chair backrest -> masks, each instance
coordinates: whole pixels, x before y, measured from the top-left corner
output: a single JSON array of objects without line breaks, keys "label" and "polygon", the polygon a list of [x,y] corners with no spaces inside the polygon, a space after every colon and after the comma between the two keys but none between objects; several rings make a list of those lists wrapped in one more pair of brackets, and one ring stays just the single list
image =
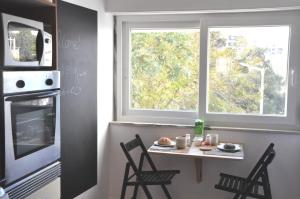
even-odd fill
[{"label": "chair backrest", "polygon": [[[136,138],[124,144],[122,141],[120,144],[122,149],[125,154],[126,158],[127,158],[128,162],[134,171],[135,172],[137,173],[138,172],[142,169],[144,158],[145,156],[153,171],[155,171],[157,170],[152,160],[147,151],[147,150],[140,137],[137,133],[136,136]],[[131,153],[129,152],[138,147],[140,147],[142,151],[142,152],[140,155],[140,161],[138,167],[135,163],[133,159],[130,154]]]},{"label": "chair backrest", "polygon": [[255,166],[252,170],[247,178],[247,182],[253,181],[257,181],[261,176],[263,172],[265,172],[269,164],[271,163],[275,156],[275,152],[273,148],[274,146],[274,144],[272,142],[267,148],[264,153],[259,160]]}]

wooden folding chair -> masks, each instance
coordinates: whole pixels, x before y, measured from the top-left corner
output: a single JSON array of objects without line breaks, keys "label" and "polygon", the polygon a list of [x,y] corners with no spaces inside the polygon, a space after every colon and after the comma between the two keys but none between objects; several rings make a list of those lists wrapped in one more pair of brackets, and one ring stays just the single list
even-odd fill
[{"label": "wooden folding chair", "polygon": [[[146,185],[160,185],[165,194],[168,199],[172,198],[165,185],[171,184],[171,180],[175,175],[181,172],[178,170],[157,170],[144,145],[139,135],[136,135],[136,138],[132,140],[125,144],[122,142],[120,144],[126,156],[128,161],[126,165],[121,195],[121,199],[125,199],[126,190],[127,186],[134,186],[133,199],[136,199],[139,186],[141,186],[145,193],[148,199],[153,199]],[[142,152],[141,152],[138,167],[135,163],[129,152],[138,147],[140,147]],[[145,157],[149,164],[152,170],[148,171],[143,171],[143,165]],[[133,170],[133,174],[129,176],[130,168]],[[134,179],[136,180],[131,180]]]},{"label": "wooden folding chair", "polygon": [[227,174],[221,173],[219,183],[215,185],[215,188],[230,192],[235,193],[233,199],[240,199],[238,198],[244,199],[249,196],[250,197],[262,199],[272,199],[267,168],[270,163],[271,163],[275,156],[274,145],[275,144],[271,143],[266,150],[255,166],[252,170],[247,178],[244,178]]}]

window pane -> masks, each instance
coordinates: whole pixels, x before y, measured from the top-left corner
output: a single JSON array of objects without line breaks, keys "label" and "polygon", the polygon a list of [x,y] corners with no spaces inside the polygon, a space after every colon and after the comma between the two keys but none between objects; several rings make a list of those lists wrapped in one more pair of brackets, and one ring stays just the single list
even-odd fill
[{"label": "window pane", "polygon": [[232,27],[220,28],[222,27],[209,28],[208,66],[209,70],[208,85],[208,97],[207,112],[239,114],[266,115],[286,116],[287,84],[288,61],[289,53],[289,37],[290,31],[289,26],[269,26],[267,27]]},{"label": "window pane", "polygon": [[197,111],[198,107],[199,65],[199,57],[200,33],[199,29],[172,29],[168,30],[156,29],[149,30],[131,29],[130,36],[131,36],[130,63],[130,108],[135,109],[175,110],[190,111]]}]

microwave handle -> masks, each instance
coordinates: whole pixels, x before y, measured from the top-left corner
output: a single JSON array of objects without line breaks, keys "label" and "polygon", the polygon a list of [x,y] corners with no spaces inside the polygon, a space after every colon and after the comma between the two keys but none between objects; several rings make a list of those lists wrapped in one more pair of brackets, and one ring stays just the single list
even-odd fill
[{"label": "microwave handle", "polygon": [[44,50],[44,32],[41,30],[39,30],[37,37],[37,41],[36,46],[37,44],[37,59],[40,63],[41,62]]},{"label": "microwave handle", "polygon": [[50,91],[52,92],[48,92],[33,94],[26,94],[22,95],[12,96],[6,98],[5,101],[10,101],[14,102],[30,100],[39,99],[44,98],[51,97],[55,96],[59,94],[59,91]]}]

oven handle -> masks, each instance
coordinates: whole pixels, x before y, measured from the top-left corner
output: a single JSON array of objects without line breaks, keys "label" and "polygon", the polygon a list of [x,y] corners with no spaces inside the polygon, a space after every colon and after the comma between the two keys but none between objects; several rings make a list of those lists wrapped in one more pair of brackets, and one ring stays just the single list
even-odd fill
[{"label": "oven handle", "polygon": [[44,98],[51,97],[55,96],[59,94],[59,91],[53,91],[49,92],[45,92],[33,94],[27,94],[11,96],[6,98],[5,101],[10,101],[14,102],[30,100],[39,99]]}]

